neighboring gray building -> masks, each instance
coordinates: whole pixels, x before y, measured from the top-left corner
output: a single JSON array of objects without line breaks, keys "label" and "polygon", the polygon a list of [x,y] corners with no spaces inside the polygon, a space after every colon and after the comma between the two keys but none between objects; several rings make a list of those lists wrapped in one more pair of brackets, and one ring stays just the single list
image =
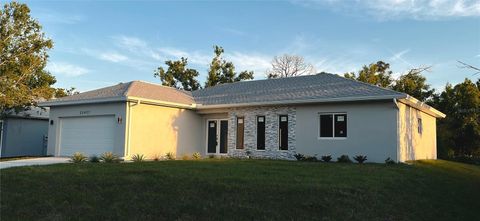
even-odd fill
[{"label": "neighboring gray building", "polygon": [[436,118],[444,118],[444,114],[406,94],[330,74],[325,74],[276,79],[271,79],[230,83],[190,92],[140,81],[129,82],[41,103],[41,106],[50,107],[48,154],[67,157],[77,151],[89,155],[110,151],[127,158],[135,154],[143,154],[149,157],[164,155],[168,152],[174,152],[178,157],[198,152],[204,155],[250,156],[263,158],[294,159],[293,155],[297,153],[320,156],[331,155],[335,158],[345,154],[351,156],[366,155],[369,162],[383,162],[388,157],[399,162],[421,159],[436,159]]},{"label": "neighboring gray building", "polygon": [[29,110],[16,113],[12,112],[7,115],[7,117],[0,121],[0,157],[34,156],[42,156],[46,155],[48,128],[48,109],[35,107]]}]

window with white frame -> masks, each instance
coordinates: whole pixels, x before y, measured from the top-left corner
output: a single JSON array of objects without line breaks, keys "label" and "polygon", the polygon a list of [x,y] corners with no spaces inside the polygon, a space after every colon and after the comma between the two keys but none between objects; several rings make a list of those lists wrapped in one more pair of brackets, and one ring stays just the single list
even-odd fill
[{"label": "window with white frame", "polygon": [[319,116],[319,137],[322,138],[343,138],[347,137],[347,114],[345,113],[320,113]]}]

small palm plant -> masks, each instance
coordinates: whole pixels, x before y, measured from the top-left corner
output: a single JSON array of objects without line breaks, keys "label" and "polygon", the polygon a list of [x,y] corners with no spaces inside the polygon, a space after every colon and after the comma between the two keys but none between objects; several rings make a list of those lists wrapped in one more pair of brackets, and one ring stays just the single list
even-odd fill
[{"label": "small palm plant", "polygon": [[362,155],[358,155],[354,157],[354,160],[358,162],[359,164],[363,164],[367,159],[367,156]]},{"label": "small palm plant", "polygon": [[100,161],[99,157],[95,156],[97,155],[92,155],[91,157],[90,155],[89,162],[94,163],[99,163]]},{"label": "small palm plant", "polygon": [[141,162],[145,161],[145,156],[142,154],[134,154],[131,158],[133,162]]},{"label": "small palm plant", "polygon": [[83,154],[79,152],[76,152],[71,156],[70,161],[74,163],[81,163],[86,162],[88,158]]},{"label": "small palm plant", "polygon": [[196,152],[192,154],[192,159],[197,159],[195,160],[200,159],[201,159],[201,154],[198,152]]},{"label": "small palm plant", "polygon": [[119,157],[114,154],[111,152],[106,152],[102,154],[100,158],[101,161],[107,163],[116,163],[120,162],[120,161]]},{"label": "small palm plant", "polygon": [[331,155],[323,155],[325,156],[321,156],[322,161],[327,162],[327,163],[331,161],[332,159]]},{"label": "small palm plant", "polygon": [[159,161],[161,159],[161,155],[157,154],[154,154],[151,159],[154,161]]},{"label": "small palm plant", "polygon": [[168,160],[175,160],[175,154],[172,152],[168,152],[167,154],[166,152],[165,158]]},{"label": "small palm plant", "polygon": [[395,164],[396,162],[392,159],[389,157],[385,160],[386,165],[387,164]]}]

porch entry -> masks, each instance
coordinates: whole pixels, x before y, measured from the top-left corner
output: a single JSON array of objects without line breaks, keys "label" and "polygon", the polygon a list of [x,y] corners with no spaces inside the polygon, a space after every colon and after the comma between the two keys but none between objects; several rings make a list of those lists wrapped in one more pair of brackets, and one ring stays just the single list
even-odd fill
[{"label": "porch entry", "polygon": [[218,119],[213,120],[207,120],[207,154],[226,154],[227,152],[228,123],[228,120],[224,119]]}]

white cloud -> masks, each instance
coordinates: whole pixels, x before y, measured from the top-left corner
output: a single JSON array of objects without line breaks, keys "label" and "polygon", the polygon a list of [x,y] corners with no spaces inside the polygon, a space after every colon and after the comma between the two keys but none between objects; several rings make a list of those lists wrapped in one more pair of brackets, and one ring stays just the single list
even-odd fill
[{"label": "white cloud", "polygon": [[357,13],[366,13],[381,20],[404,19],[431,20],[460,17],[480,17],[480,1],[476,0],[381,0],[359,1],[348,1],[326,0],[310,1],[294,0],[293,3],[307,7],[326,8],[331,10],[350,14]]},{"label": "white cloud", "polygon": [[88,73],[91,70],[82,67],[67,63],[59,62],[51,62],[47,65],[46,69],[51,72],[55,75],[61,75],[69,77],[75,77],[83,75]]},{"label": "white cloud", "polygon": [[392,63],[399,61],[403,63],[409,67],[413,67],[413,65],[408,61],[404,58],[404,55],[410,52],[410,49],[406,49],[404,50],[403,50],[393,54],[388,60]]},{"label": "white cloud", "polygon": [[393,55],[389,60],[395,61],[398,60],[403,60],[403,56],[409,52],[410,50],[411,49],[407,49],[403,50],[394,54]]},{"label": "white cloud", "polygon": [[[263,78],[267,69],[271,67],[270,63],[272,56],[265,55],[252,53],[244,53],[236,51],[230,53],[228,52],[223,55],[225,59],[234,63],[237,73],[244,70],[255,71],[255,78]],[[188,62],[202,67],[207,68],[213,57],[213,53],[206,53],[197,51],[191,52],[186,51],[181,49],[170,47],[166,47],[162,48],[159,48],[158,51],[167,58],[176,60],[182,57],[188,58]]]},{"label": "white cloud", "polygon": [[120,62],[128,60],[128,57],[118,53],[114,52],[109,52],[107,53],[101,53],[99,56],[100,59],[117,63],[118,62]]},{"label": "white cloud", "polygon": [[136,55],[147,56],[154,59],[155,60],[165,60],[165,58],[160,54],[151,48],[152,47],[147,44],[147,42],[141,39],[134,37],[126,36],[120,35],[122,36],[117,36],[113,37],[117,46],[121,48],[125,49],[132,53]]},{"label": "white cloud", "polygon": [[259,54],[253,54],[238,52],[231,53],[226,53],[225,58],[230,61],[232,61],[235,66],[237,72],[240,72],[246,70],[250,71],[254,71],[255,79],[264,78],[265,76],[265,71],[271,68],[271,64],[272,56],[270,56]]},{"label": "white cloud", "polygon": [[182,57],[187,58],[189,63],[200,65],[206,65],[211,61],[213,54],[209,54],[200,52],[198,51],[188,52],[184,50],[176,48],[170,47],[163,47],[157,49],[159,53],[160,53],[167,59],[179,59]]}]

